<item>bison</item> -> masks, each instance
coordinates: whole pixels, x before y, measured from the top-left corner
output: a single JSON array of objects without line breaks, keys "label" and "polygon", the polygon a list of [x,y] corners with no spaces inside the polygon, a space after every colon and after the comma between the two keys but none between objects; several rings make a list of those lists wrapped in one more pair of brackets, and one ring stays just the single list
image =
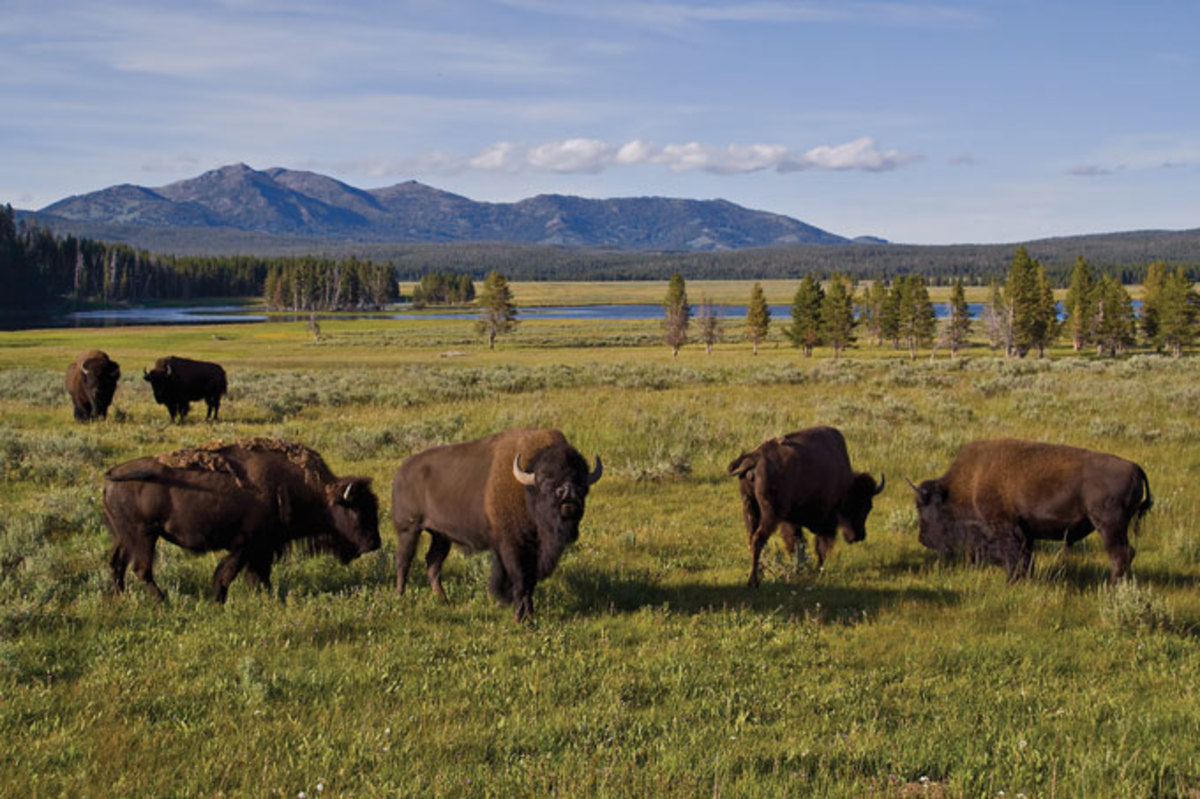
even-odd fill
[{"label": "bison", "polygon": [[80,422],[106,418],[120,377],[119,365],[103,351],[94,349],[85,352],[67,367],[65,381],[66,390],[73,402],[75,419]]},{"label": "bison", "polygon": [[160,537],[192,552],[228,550],[213,574],[215,600],[224,603],[229,586],[244,567],[251,583],[268,588],[272,563],[288,548],[298,542],[311,551],[331,551],[344,563],[380,547],[377,500],[366,477],[336,477],[316,452],[299,444],[251,437],[228,445],[221,441],[160,456],[137,458],[108,470],[103,495],[104,517],[114,543],[110,559],[114,591],[123,592],[126,568],[130,565],[157,600],[165,596],[152,577],[155,546]]},{"label": "bison", "polygon": [[974,441],[961,448],[945,475],[913,486],[920,527],[919,542],[945,556],[956,556],[1004,565],[1011,580],[1031,571],[1035,540],[1061,540],[1068,546],[1098,529],[1110,561],[1113,581],[1125,576],[1136,553],[1126,537],[1131,521],[1136,527],[1153,502],[1147,477],[1140,465],[1116,456],[1069,446],[1011,439]]},{"label": "bison", "polygon": [[878,484],[870,474],[853,472],[842,432],[832,427],[820,426],[801,430],[766,441],[750,452],[741,455],[729,464],[728,473],[738,478],[752,559],[749,585],[754,588],[760,583],[760,553],[776,526],[781,527],[787,552],[794,555],[798,536],[803,547],[800,527],[806,527],[814,533],[818,568],[822,566],[840,527],[848,544],[860,541],[866,537],[865,523],[873,505],[873,498],[884,490],[886,479],[882,474]]},{"label": "bison", "polygon": [[392,513],[397,539],[397,591],[403,595],[410,565],[422,530],[428,531],[432,539],[426,556],[427,576],[435,596],[445,599],[439,573],[452,543],[469,552],[491,551],[492,567],[488,588],[495,598],[513,605],[517,621],[532,617],[534,585],[551,574],[566,546],[576,540],[589,488],[601,477],[603,466],[597,455],[594,471],[560,431],[547,429],[511,429],[476,440],[429,449],[405,460],[395,474],[392,489]]},{"label": "bison", "polygon": [[221,398],[227,391],[226,373],[220,365],[211,362],[199,361],[173,356],[167,356],[157,360],[153,369],[148,372],[144,370],[144,380],[150,382],[156,403],[166,406],[172,422],[183,422],[190,410],[190,402],[203,399],[207,405],[206,420],[218,421]]}]

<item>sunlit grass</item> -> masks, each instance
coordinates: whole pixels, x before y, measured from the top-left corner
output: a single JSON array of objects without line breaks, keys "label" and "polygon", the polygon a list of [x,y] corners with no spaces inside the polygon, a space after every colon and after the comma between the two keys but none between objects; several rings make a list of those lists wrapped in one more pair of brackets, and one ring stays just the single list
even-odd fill
[{"label": "sunlit grass", "polygon": [[[1145,354],[1118,361],[1071,357],[1061,346],[1046,360],[995,359],[978,343],[955,363],[863,346],[835,364],[821,350],[810,360],[775,339],[755,358],[735,327],[711,357],[692,344],[672,359],[655,323],[527,322],[488,352],[464,321],[325,321],[317,343],[303,323],[3,333],[0,343],[0,795],[36,795],[665,795],[1186,795],[1200,788],[1200,645],[1200,530],[1200,365]],[[487,559],[452,552],[443,575],[449,603],[436,602],[416,567],[405,598],[394,596],[393,537],[384,529],[384,549],[345,567],[326,557],[288,559],[277,568],[270,596],[235,581],[224,608],[207,599],[217,555],[194,557],[160,543],[158,579],[171,601],[157,608],[135,581],[120,600],[110,597],[99,498],[103,471],[120,461],[215,439],[260,434],[295,439],[318,449],[337,473],[371,476],[388,520],[391,476],[402,459],[422,449],[518,425],[559,426],[587,457],[601,453],[607,472],[590,497],[581,538],[536,594],[538,624],[524,629],[486,596]],[[965,441],[999,434],[1044,439],[1115,452],[1146,467],[1156,502],[1134,543],[1136,584],[1109,589],[1106,557],[1093,536],[1066,553],[1054,545],[1040,549],[1034,578],[1009,585],[1000,570],[937,562],[918,545],[911,495],[903,480],[937,476]],[[761,589],[746,589],[749,561],[736,486],[724,473],[727,462],[766,437],[819,422],[844,430],[856,468],[889,476],[861,544],[838,543],[822,574],[791,562],[773,541]],[[231,377],[221,424],[171,425],[141,379],[141,367],[170,352],[220,361]],[[120,361],[124,375],[108,422],[76,425],[61,385],[66,363],[93,345]]]}]

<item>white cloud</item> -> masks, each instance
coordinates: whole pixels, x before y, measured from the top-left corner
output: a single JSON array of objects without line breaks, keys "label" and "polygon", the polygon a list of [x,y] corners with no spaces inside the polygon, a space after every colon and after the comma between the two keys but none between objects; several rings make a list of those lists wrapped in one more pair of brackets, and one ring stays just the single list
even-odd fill
[{"label": "white cloud", "polygon": [[[871,137],[863,137],[840,145],[816,147],[796,154],[784,145],[766,144],[736,145],[717,147],[693,141],[680,144],[655,145],[641,140],[635,140],[615,146],[599,139],[577,138],[545,143],[531,147],[509,142],[495,143],[465,161],[465,167],[480,170],[515,172],[550,172],[562,174],[596,174],[615,166],[626,167],[644,165],[661,166],[675,172],[699,171],[719,175],[743,174],[771,170],[782,173],[810,170],[884,172],[921,160],[921,155],[893,150],[881,151]],[[450,165],[444,158],[439,163],[445,167]]]}]

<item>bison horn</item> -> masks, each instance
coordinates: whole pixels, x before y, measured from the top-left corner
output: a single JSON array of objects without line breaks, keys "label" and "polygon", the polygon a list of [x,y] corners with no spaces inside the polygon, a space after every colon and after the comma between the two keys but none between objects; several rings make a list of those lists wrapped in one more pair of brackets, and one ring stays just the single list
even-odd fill
[{"label": "bison horn", "polygon": [[82,374],[86,375],[90,374],[89,373],[87,369],[86,366],[81,364],[80,367]]},{"label": "bison horn", "polygon": [[523,485],[532,487],[535,483],[535,474],[532,472],[527,472],[522,469],[519,462],[520,458],[520,452],[514,458],[512,470],[514,478]]},{"label": "bison horn", "polygon": [[343,494],[343,500],[347,502],[351,501],[351,494],[353,487],[353,483],[348,483],[345,490]]},{"label": "bison horn", "polygon": [[589,486],[595,483],[601,478],[603,472],[603,465],[600,457],[597,453],[596,458],[596,464],[594,470],[589,475],[587,481]]},{"label": "bison horn", "polygon": [[172,368],[170,363],[167,363],[165,370],[166,376],[170,376],[172,372]]},{"label": "bison horn", "polygon": [[873,495],[877,495],[883,492],[886,484],[886,474],[881,472],[880,480],[876,489]]}]

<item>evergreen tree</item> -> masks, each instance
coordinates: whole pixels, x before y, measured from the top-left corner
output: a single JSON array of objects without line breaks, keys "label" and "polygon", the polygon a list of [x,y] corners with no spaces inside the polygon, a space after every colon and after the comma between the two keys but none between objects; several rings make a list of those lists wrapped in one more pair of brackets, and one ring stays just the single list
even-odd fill
[{"label": "evergreen tree", "polygon": [[1002,346],[1007,354],[1010,347],[1011,337],[1011,327],[1009,323],[1009,314],[1002,290],[997,280],[993,278],[990,283],[988,300],[985,304],[982,321],[988,338],[989,347],[994,351]]},{"label": "evergreen tree", "polygon": [[823,340],[832,346],[834,360],[839,357],[841,350],[854,341],[853,333],[856,322],[854,314],[854,287],[848,278],[835,274],[829,283],[829,289],[822,299],[820,310],[821,326],[821,333]]},{"label": "evergreen tree", "polygon": [[902,300],[900,289],[904,279],[899,279],[890,288],[885,286],[881,290],[882,302],[879,320],[881,340],[890,340],[894,349],[898,349],[900,345],[900,312]]},{"label": "evergreen tree", "polygon": [[910,352],[910,359],[915,359],[918,346],[927,346],[931,344],[936,330],[936,314],[923,277],[919,275],[910,275],[900,283],[897,289],[900,296],[899,327],[901,337],[907,342]]},{"label": "evergreen tree", "polygon": [[1190,346],[1195,336],[1198,307],[1200,301],[1184,269],[1180,268],[1165,277],[1162,285],[1157,304],[1156,337],[1154,344],[1157,348],[1166,349],[1176,358],[1180,357],[1184,347]]},{"label": "evergreen tree", "polygon": [[665,314],[664,325],[664,340],[672,349],[673,357],[677,357],[679,349],[687,340],[687,331],[690,323],[691,309],[688,303],[684,278],[677,272],[670,277],[666,296],[664,303]]},{"label": "evergreen tree", "polygon": [[875,345],[880,346],[883,340],[883,321],[884,309],[888,296],[888,289],[886,283],[881,279],[874,279],[869,287],[865,287],[861,301],[862,313],[861,322],[866,328]]},{"label": "evergreen tree", "polygon": [[1161,310],[1162,297],[1168,277],[1167,265],[1161,261],[1156,261],[1148,266],[1143,285],[1140,320],[1142,332],[1146,341],[1159,348],[1161,340],[1159,336],[1159,321]]},{"label": "evergreen tree", "polygon": [[1039,357],[1044,357],[1046,348],[1051,345],[1058,335],[1059,329],[1057,310],[1057,304],[1052,287],[1048,279],[1044,268],[1039,264],[1036,275],[1039,298],[1038,308],[1033,327],[1033,345],[1038,349]]},{"label": "evergreen tree", "polygon": [[1097,316],[1096,329],[1098,354],[1108,353],[1113,356],[1124,353],[1127,347],[1134,343],[1135,323],[1131,299],[1118,279],[1106,275],[1098,284],[1094,297],[1097,307]]},{"label": "evergreen tree", "polygon": [[1023,245],[1017,251],[1011,263],[1008,277],[1005,287],[1005,298],[1011,330],[1011,343],[1007,354],[1024,357],[1031,348],[1035,347],[1044,334],[1044,318],[1042,312],[1042,297],[1038,279],[1039,263],[1030,256]]},{"label": "evergreen tree", "polygon": [[765,341],[769,333],[770,321],[770,310],[766,300],[764,292],[760,283],[756,281],[752,288],[749,304],[747,308],[747,333],[752,342],[754,355],[758,355],[758,346],[761,341]]},{"label": "evergreen tree", "polygon": [[697,312],[697,317],[700,329],[700,336],[706,348],[706,354],[711,355],[714,345],[721,340],[723,333],[723,321],[719,312],[707,295],[702,295],[701,303]]},{"label": "evergreen tree", "polygon": [[794,347],[802,347],[805,356],[810,358],[814,347],[821,343],[821,309],[824,292],[819,282],[810,273],[801,282],[795,294],[791,308],[791,325],[785,332]]},{"label": "evergreen tree", "polygon": [[1071,275],[1070,282],[1064,305],[1067,313],[1066,326],[1071,336],[1073,348],[1077,353],[1092,343],[1094,332],[1094,305],[1092,298],[1094,287],[1094,277],[1090,268],[1082,256],[1077,256],[1076,263]]},{"label": "evergreen tree", "polygon": [[511,289],[505,277],[497,271],[492,271],[485,280],[478,301],[480,312],[476,327],[478,332],[487,336],[490,349],[494,349],[494,343],[497,336],[511,332],[517,325],[518,310],[513,300]]},{"label": "evergreen tree", "polygon": [[945,335],[945,340],[950,349],[951,359],[955,358],[960,348],[966,345],[971,331],[972,322],[962,279],[958,277],[953,284],[950,299],[950,313]]}]

